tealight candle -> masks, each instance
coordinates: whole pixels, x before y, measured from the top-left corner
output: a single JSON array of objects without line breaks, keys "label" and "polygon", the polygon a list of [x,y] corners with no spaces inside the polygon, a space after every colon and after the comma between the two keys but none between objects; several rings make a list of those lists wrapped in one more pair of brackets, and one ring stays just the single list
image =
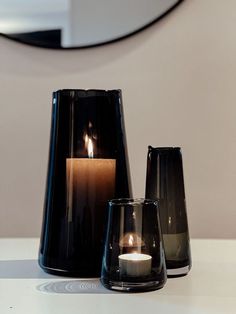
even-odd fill
[{"label": "tealight candle", "polygon": [[119,255],[119,264],[120,274],[132,277],[140,277],[149,275],[151,272],[151,268],[152,258],[150,255],[138,253],[128,253],[130,254],[125,254]]}]

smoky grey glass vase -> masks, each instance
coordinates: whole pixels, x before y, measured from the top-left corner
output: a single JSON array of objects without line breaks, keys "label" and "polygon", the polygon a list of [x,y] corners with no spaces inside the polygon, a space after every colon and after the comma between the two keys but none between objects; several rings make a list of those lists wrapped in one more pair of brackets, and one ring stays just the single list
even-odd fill
[{"label": "smoky grey glass vase", "polygon": [[191,259],[189,235],[186,207],[183,168],[181,149],[178,147],[164,147],[154,148],[150,146],[148,148],[146,182],[146,198],[155,199],[159,201],[160,218],[163,240],[165,253],[167,272],[168,277],[172,277],[186,275],[189,271],[191,267]]},{"label": "smoky grey glass vase", "polygon": [[130,197],[131,191],[126,141],[123,114],[121,90],[79,90],[60,90],[53,93],[51,132],[50,147],[42,229],[39,254],[39,264],[46,272],[57,275],[81,277],[100,277],[105,229],[107,218],[107,200],[116,197]]}]

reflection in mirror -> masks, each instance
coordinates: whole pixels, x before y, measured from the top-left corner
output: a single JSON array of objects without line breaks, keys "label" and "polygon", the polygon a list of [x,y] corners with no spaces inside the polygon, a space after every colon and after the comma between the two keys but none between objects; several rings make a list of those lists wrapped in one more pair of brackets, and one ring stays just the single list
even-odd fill
[{"label": "reflection in mirror", "polygon": [[147,26],[157,20],[179,4],[183,0],[82,0],[17,0],[0,0],[0,33],[10,38],[30,44],[50,48],[63,48],[86,47],[107,43],[130,35]]}]

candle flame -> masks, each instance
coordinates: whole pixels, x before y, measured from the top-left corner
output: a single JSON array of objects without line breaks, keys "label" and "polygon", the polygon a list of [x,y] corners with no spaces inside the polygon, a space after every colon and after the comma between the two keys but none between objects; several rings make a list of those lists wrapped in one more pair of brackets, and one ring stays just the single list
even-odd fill
[{"label": "candle flame", "polygon": [[120,247],[132,248],[137,247],[141,247],[145,245],[143,239],[142,241],[142,236],[140,234],[128,232],[122,237],[120,239],[119,243]]},{"label": "candle flame", "polygon": [[93,158],[94,157],[93,148],[93,143],[91,139],[89,137],[88,139],[88,149],[87,147],[88,151],[88,156],[89,158]]},{"label": "candle flame", "polygon": [[130,233],[128,242],[130,246],[133,246],[134,242],[134,238],[132,234],[131,235]]}]

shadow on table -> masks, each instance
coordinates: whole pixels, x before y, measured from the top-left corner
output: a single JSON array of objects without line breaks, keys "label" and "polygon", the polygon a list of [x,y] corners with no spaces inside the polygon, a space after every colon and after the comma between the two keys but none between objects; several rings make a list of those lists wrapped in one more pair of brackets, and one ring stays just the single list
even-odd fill
[{"label": "shadow on table", "polygon": [[36,289],[41,292],[52,293],[77,294],[106,294],[117,293],[106,289],[101,284],[99,279],[81,279],[61,280],[57,280],[64,278],[57,276],[48,274],[43,271],[38,265],[37,260],[6,260],[4,261],[0,261],[0,279],[55,279],[46,282],[37,286]]}]

